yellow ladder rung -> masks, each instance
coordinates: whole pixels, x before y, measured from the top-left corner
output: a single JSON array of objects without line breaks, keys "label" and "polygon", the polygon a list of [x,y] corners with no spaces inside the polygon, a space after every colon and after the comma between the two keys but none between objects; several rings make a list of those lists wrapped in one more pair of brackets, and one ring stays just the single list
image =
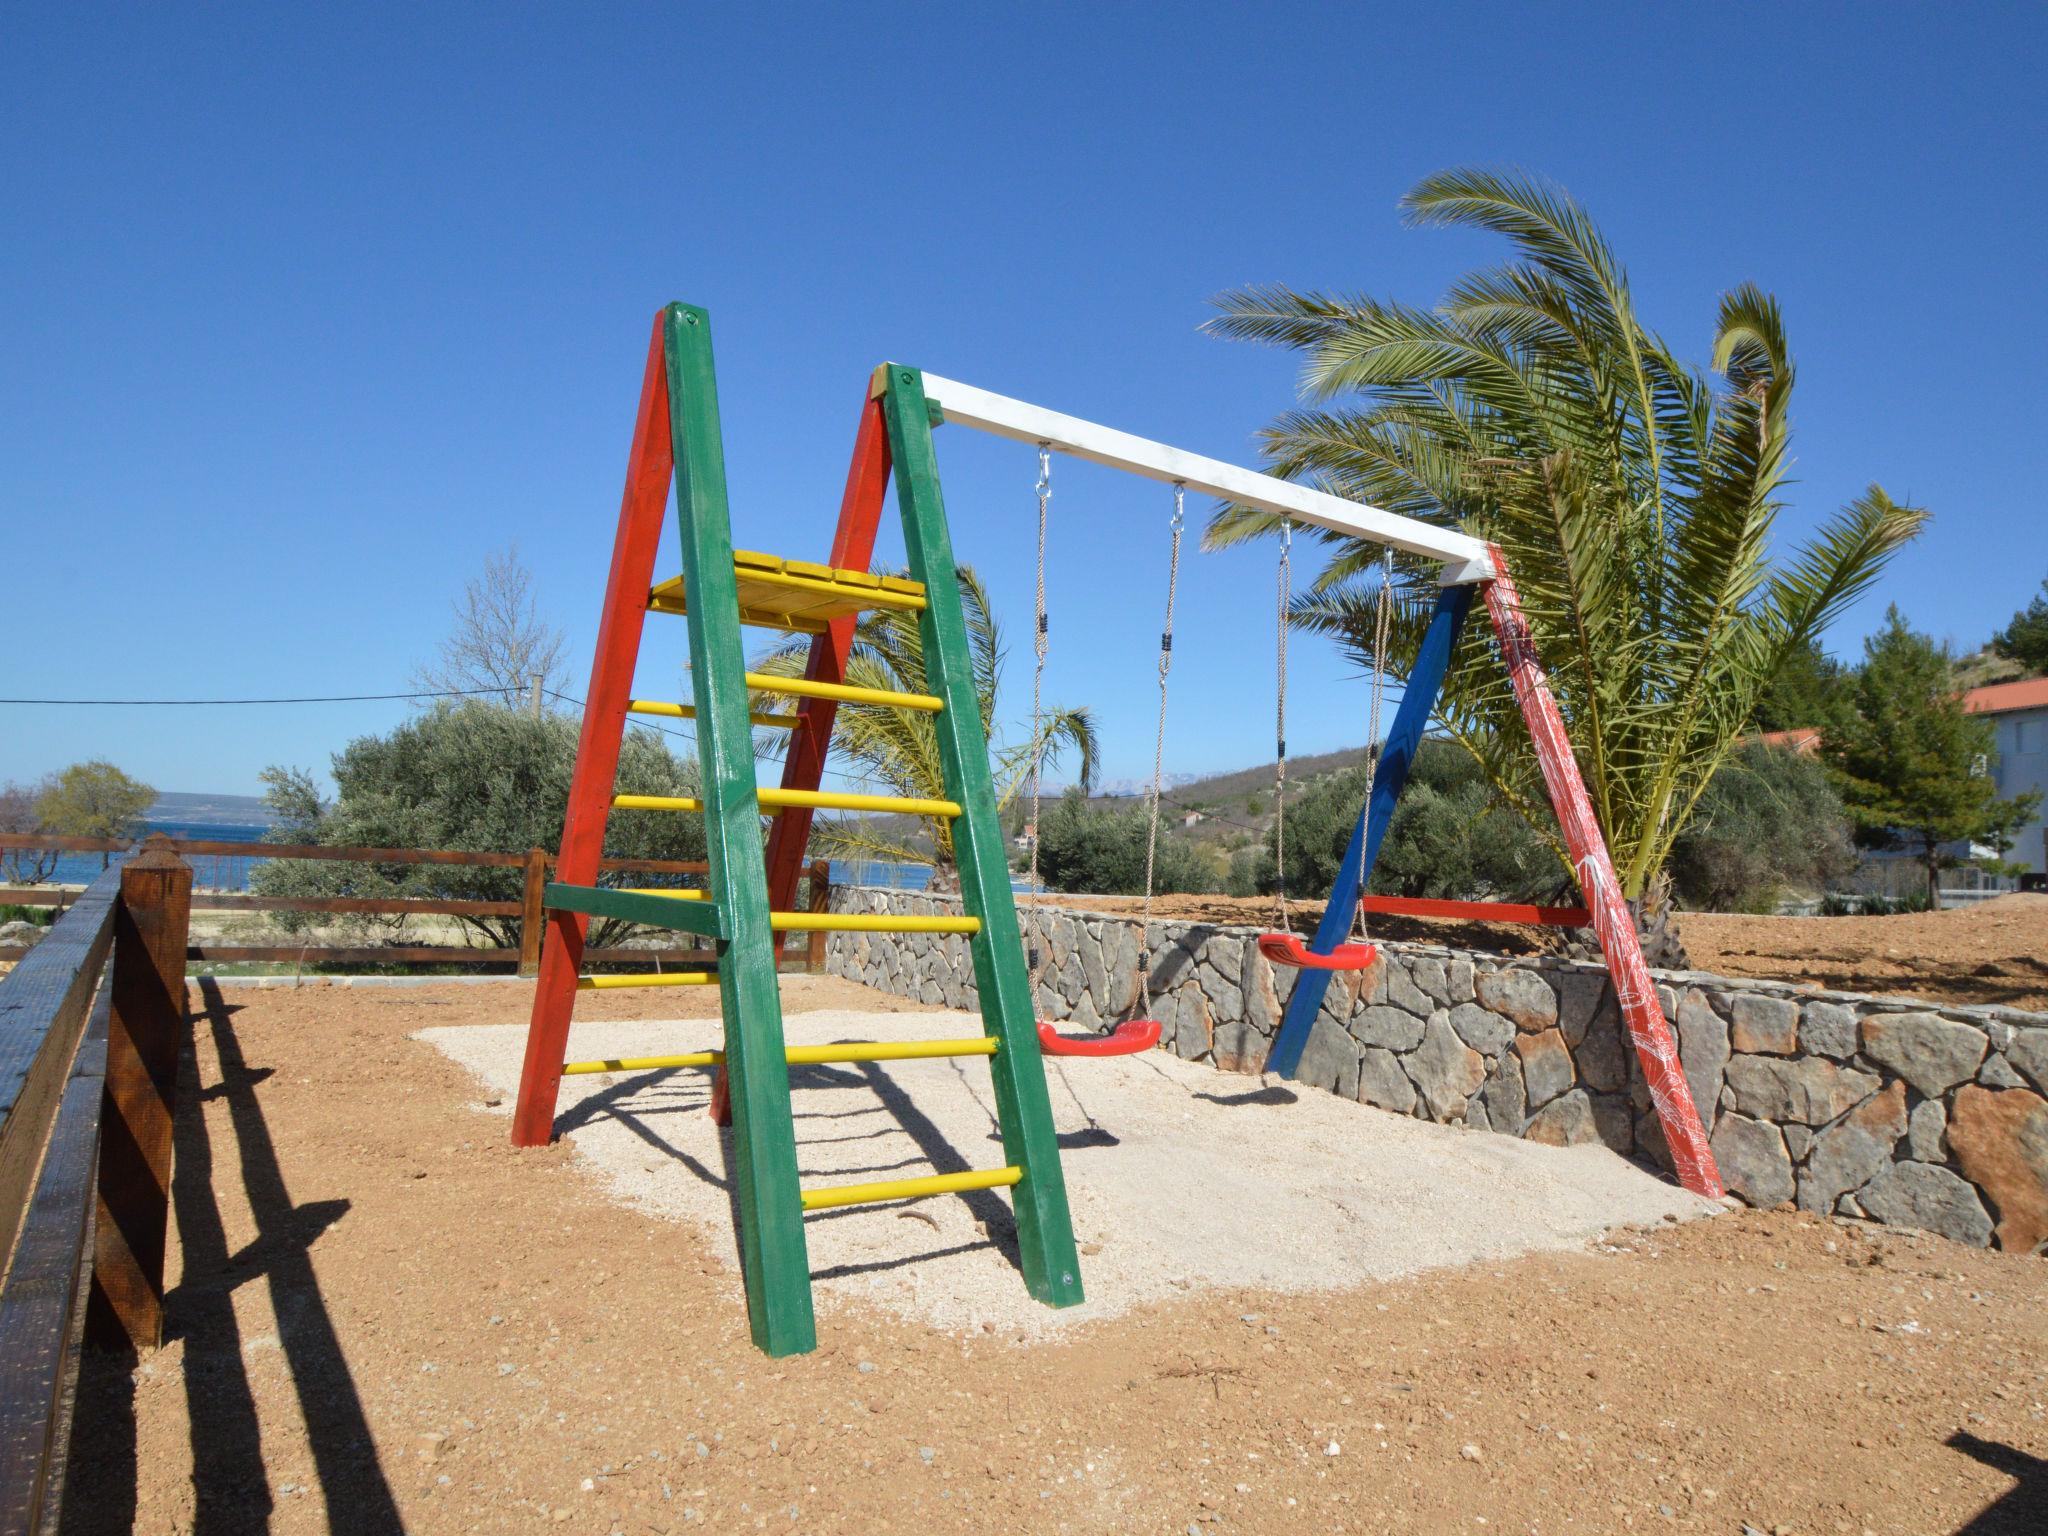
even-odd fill
[{"label": "yellow ladder rung", "polygon": [[[1000,1045],[995,1036],[930,1041],[872,1042],[786,1047],[785,1056],[788,1065],[799,1065],[993,1056]],[[723,1049],[641,1058],[620,1058],[566,1063],[564,1075],[584,1075],[609,1072],[657,1070],[721,1065],[727,1053]]]},{"label": "yellow ladder rung", "polygon": [[[801,807],[956,818],[962,813],[958,802],[938,799],[774,788],[758,788],[757,799],[763,814],[772,815],[785,808]],[[701,797],[615,794],[610,803],[616,809],[701,813],[704,807]]]},{"label": "yellow ladder rung", "polygon": [[815,931],[975,934],[981,931],[981,920],[971,917],[794,912],[770,913],[770,929],[779,932],[806,932]]},{"label": "yellow ladder rung", "polygon": [[934,695],[884,690],[747,671],[743,676],[747,687],[752,691],[803,697],[823,698],[841,702],[883,705],[935,713],[943,708],[943,701]]},{"label": "yellow ladder rung", "polygon": [[[633,699],[629,702],[628,713],[667,718],[694,719],[697,713],[694,706],[665,701]],[[749,718],[751,723],[757,727],[791,729],[799,722],[800,716],[793,712],[751,712]]]},{"label": "yellow ladder rung", "polygon": [[578,990],[606,990],[630,988],[717,985],[718,977],[715,971],[701,971],[587,976],[577,979]]},{"label": "yellow ladder rung", "polygon": [[702,889],[686,888],[624,888],[620,893],[639,896],[652,896],[686,900],[709,900],[708,892]]},{"label": "yellow ladder rung", "polygon": [[928,1176],[901,1180],[833,1186],[802,1192],[801,1204],[807,1211],[1017,1185],[1022,1179],[1022,1169],[1016,1165],[1003,1168]]}]

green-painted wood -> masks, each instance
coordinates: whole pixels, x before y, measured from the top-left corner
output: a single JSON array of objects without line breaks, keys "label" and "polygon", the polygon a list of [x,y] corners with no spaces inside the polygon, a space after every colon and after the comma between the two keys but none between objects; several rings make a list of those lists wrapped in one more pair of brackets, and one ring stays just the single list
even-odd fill
[{"label": "green-painted wood", "polygon": [[921,620],[928,689],[944,701],[944,709],[934,717],[947,793],[963,807],[952,829],[966,912],[983,924],[970,944],[985,1025],[1002,1043],[991,1064],[1006,1160],[1025,1171],[1013,1194],[1024,1279],[1031,1296],[1059,1308],[1083,1300],[1079,1266],[1036,1028],[1035,1009],[1017,925],[1006,847],[1002,835],[932,441],[930,411],[918,370],[888,366],[885,410],[911,574],[925,585],[927,604]]},{"label": "green-painted wood", "polygon": [[727,1074],[732,1113],[736,1207],[750,1325],[755,1345],[774,1357],[810,1351],[816,1340],[760,820],[719,413],[708,314],[700,308],[672,303],[664,313],[666,360],[709,871],[706,887],[728,930],[719,963]]},{"label": "green-painted wood", "polygon": [[728,937],[722,909],[711,900],[684,900],[635,894],[618,890],[548,882],[543,888],[542,906],[549,910],[571,911],[672,929],[714,939]]}]

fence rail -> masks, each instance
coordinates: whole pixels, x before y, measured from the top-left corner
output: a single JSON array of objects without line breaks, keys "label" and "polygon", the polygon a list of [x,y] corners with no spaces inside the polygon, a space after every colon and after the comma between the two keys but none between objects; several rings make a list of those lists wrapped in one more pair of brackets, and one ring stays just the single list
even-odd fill
[{"label": "fence rail", "polygon": [[52,1528],[61,1498],[79,1351],[84,1344],[138,1350],[159,1345],[176,1062],[185,1024],[183,963],[191,870],[158,845],[109,868],[74,901],[45,938],[0,983],[0,1286],[0,1536],[25,1536]]},{"label": "fence rail", "polygon": [[[520,975],[536,975],[546,926],[540,898],[556,856],[538,847],[524,853],[235,842],[157,836],[150,843],[183,856],[336,861],[378,865],[462,866],[522,871],[522,890],[519,900],[353,897],[282,897],[199,891],[190,900],[195,910],[472,918],[519,918],[519,948],[480,945],[187,945],[187,961],[229,963],[517,965]],[[593,965],[648,964],[696,967],[716,962],[710,948],[662,949],[610,946],[586,951],[585,960]],[[0,850],[123,853],[133,846],[123,840],[38,834],[0,834]],[[709,866],[701,861],[607,858],[599,866],[604,873],[704,877]],[[42,885],[0,887],[0,904],[68,908],[83,899],[78,891]],[[783,941],[780,961],[822,970],[825,934],[815,932]],[[816,859],[808,866],[809,909],[821,912],[829,908],[829,862]],[[21,946],[0,946],[0,960],[19,960],[31,951]]]}]

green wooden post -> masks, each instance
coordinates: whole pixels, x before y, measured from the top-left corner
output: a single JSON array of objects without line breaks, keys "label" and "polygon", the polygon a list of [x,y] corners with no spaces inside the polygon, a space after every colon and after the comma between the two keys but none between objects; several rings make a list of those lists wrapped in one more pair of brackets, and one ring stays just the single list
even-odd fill
[{"label": "green wooden post", "polygon": [[1035,1010],[1023,955],[963,614],[933,448],[929,410],[919,371],[885,364],[885,408],[898,495],[912,575],[925,584],[927,604],[921,622],[928,688],[945,702],[934,719],[947,791],[963,807],[952,833],[966,912],[982,921],[970,946],[985,1025],[1001,1044],[991,1063],[1006,1160],[1024,1171],[1013,1193],[1024,1279],[1031,1296],[1057,1308],[1081,1302],[1083,1290],[1036,1027]]},{"label": "green wooden post", "polygon": [[816,1339],[760,823],[733,558],[727,489],[708,314],[701,308],[672,303],[664,313],[665,350],[707,845],[708,890],[725,922],[718,969],[732,1118],[739,1239],[751,1331],[755,1345],[774,1357],[810,1351]]}]

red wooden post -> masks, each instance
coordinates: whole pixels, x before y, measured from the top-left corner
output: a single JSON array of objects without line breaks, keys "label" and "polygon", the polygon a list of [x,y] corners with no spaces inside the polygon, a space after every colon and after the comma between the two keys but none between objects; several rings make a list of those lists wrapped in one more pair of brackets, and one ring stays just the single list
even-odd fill
[{"label": "red wooden post", "polygon": [[[880,399],[865,396],[830,557],[832,567],[865,571],[870,566],[890,472],[887,436]],[[820,787],[837,707],[835,700],[805,698],[799,707],[800,722],[792,729],[782,779],[783,788],[814,790]],[[777,817],[767,845],[767,871],[771,909],[784,912],[793,906],[813,816],[810,808],[788,807]],[[856,622],[851,616],[833,621],[825,632],[813,637],[805,675],[808,680],[842,682]]]},{"label": "red wooden post", "polygon": [[1521,711],[1614,984],[1622,1019],[1640,1062],[1679,1179],[1688,1190],[1713,1199],[1724,1193],[1712,1151],[1665,1019],[1609,854],[1513,583],[1498,547],[1490,549],[1497,576],[1483,585],[1485,599]]},{"label": "red wooden post", "polygon": [[[662,319],[658,313],[653,327],[617,532],[557,865],[557,879],[565,884],[596,885],[603,844],[673,466]],[[549,915],[549,939],[543,948],[511,1138],[516,1146],[538,1146],[550,1141],[588,918],[559,910]]]},{"label": "red wooden post", "polygon": [[525,861],[521,907],[520,950],[518,973],[521,977],[534,977],[538,975],[541,960],[544,919],[542,896],[547,876],[548,857],[544,849],[536,847],[529,850]]},{"label": "red wooden post", "polygon": [[122,901],[115,918],[112,995],[99,1156],[96,1254],[85,1336],[94,1346],[153,1350],[161,1343],[163,1285],[178,1065],[187,1023],[185,969],[192,881],[192,869],[159,834],[121,872]]},{"label": "red wooden post", "polygon": [[[814,913],[825,913],[829,908],[830,884],[829,860],[817,859],[810,866],[809,910]],[[809,937],[808,969],[815,974],[824,970],[827,934],[822,930],[814,930]]]}]

